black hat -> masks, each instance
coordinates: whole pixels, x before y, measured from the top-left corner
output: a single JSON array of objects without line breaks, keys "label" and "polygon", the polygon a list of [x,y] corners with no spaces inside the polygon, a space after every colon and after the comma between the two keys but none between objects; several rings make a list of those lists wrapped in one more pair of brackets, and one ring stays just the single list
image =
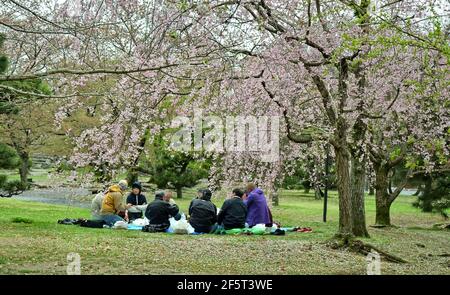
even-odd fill
[{"label": "black hat", "polygon": [[142,186],[140,182],[137,181],[132,184],[132,189],[137,188],[140,190],[142,190]]},{"label": "black hat", "polygon": [[244,194],[242,190],[238,188],[236,188],[232,191],[234,195],[240,197],[238,198],[242,198],[243,194]]}]

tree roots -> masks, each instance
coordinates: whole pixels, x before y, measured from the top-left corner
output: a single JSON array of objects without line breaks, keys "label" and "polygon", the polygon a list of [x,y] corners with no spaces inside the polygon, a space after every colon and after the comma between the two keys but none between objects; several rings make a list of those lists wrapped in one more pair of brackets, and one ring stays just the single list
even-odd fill
[{"label": "tree roots", "polygon": [[353,252],[361,254],[365,256],[372,252],[378,253],[381,257],[381,258],[394,263],[409,263],[402,258],[389,253],[374,246],[370,244],[364,242],[360,240],[356,240],[349,236],[341,237],[343,236],[339,236],[327,244],[333,249],[347,249]]}]

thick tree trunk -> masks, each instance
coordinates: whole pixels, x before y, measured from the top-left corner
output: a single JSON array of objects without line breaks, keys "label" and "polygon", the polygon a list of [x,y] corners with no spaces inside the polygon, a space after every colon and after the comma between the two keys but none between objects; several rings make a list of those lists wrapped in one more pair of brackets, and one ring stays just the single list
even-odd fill
[{"label": "thick tree trunk", "polygon": [[29,185],[28,180],[28,176],[30,168],[30,161],[29,154],[26,152],[20,152],[19,155],[22,163],[21,164],[19,168],[20,179],[22,187],[24,188],[28,188]]},{"label": "thick tree trunk", "polygon": [[365,208],[364,199],[365,177],[366,179],[365,170],[365,161],[361,161],[355,158],[352,158],[352,210],[352,233],[356,236],[365,237],[369,237],[369,235],[366,227]]},{"label": "thick tree trunk", "polygon": [[335,148],[336,159],[336,163],[337,185],[339,197],[339,230],[338,235],[343,236],[347,236],[352,235],[352,206],[351,202],[352,196],[351,189],[350,166],[350,162],[347,151],[340,148]]},{"label": "thick tree trunk", "polygon": [[395,169],[392,163],[386,164],[387,163],[381,164],[380,163],[373,165],[375,166],[376,180],[375,178],[376,196],[375,198],[376,202],[376,225],[385,226],[391,226],[390,217],[390,208],[395,199],[396,199],[408,182],[409,172],[401,183],[398,183],[396,188],[393,192],[390,188],[391,186],[392,176],[390,173],[391,169]]},{"label": "thick tree trunk", "polygon": [[375,167],[376,178],[376,182],[375,186],[376,190],[376,194],[375,198],[376,202],[376,219],[375,221],[376,225],[391,226],[390,219],[390,209],[391,203],[389,200],[388,188],[389,184],[389,176],[388,178],[389,168],[382,166],[378,166],[380,167]]},{"label": "thick tree trunk", "polygon": [[389,226],[391,225],[390,216],[390,211],[391,203],[389,202],[377,202],[376,213],[376,225]]},{"label": "thick tree trunk", "polygon": [[182,199],[182,187],[177,187],[176,189],[177,199]]}]

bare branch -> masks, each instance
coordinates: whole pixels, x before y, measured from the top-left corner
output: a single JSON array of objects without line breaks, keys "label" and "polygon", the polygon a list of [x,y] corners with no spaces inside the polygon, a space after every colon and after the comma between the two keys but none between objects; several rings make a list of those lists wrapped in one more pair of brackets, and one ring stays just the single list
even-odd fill
[{"label": "bare branch", "polygon": [[380,9],[393,5],[400,2],[403,2],[403,0],[394,0],[393,2],[387,3],[381,6],[380,5]]},{"label": "bare branch", "polygon": [[320,0],[315,0],[316,8],[318,17],[323,29],[325,32],[329,32],[326,22],[323,19],[321,11],[321,7]]},{"label": "bare branch", "polygon": [[70,34],[69,32],[61,31],[41,31],[31,30],[25,29],[16,25],[9,24],[4,22],[0,20],[0,25],[2,25],[17,32],[29,34],[54,34],[59,35]]},{"label": "bare branch", "polygon": [[412,175],[412,171],[410,170],[409,169],[406,176],[400,184],[398,184],[395,190],[390,192],[388,196],[388,202],[392,203],[399,195],[408,183],[409,179]]},{"label": "bare branch", "polygon": [[334,109],[331,103],[332,98],[326,86],[324,81],[316,74],[315,73],[312,77],[313,81],[322,97],[323,106],[324,106],[327,116],[331,123],[334,124],[336,121],[336,114]]},{"label": "bare branch", "polygon": [[8,76],[1,76],[0,81],[19,81],[40,78],[60,74],[66,74],[82,76],[83,75],[108,74],[121,75],[133,73],[143,72],[156,71],[167,68],[178,66],[180,64],[167,64],[169,65],[164,65],[156,67],[141,68],[133,69],[127,69],[129,70],[124,69],[120,70],[121,69],[104,69],[84,70],[64,69],[60,69],[50,70],[45,72],[26,75]]},{"label": "bare branch", "polygon": [[41,98],[61,98],[82,97],[103,96],[107,94],[97,93],[84,93],[76,92],[71,94],[63,95],[48,95],[40,93],[30,92],[25,91],[11,87],[4,85],[0,84],[0,88],[8,90],[16,93],[22,95],[31,96]]},{"label": "bare branch", "polygon": [[[282,113],[286,123],[286,127],[287,135],[288,139],[294,142],[299,143],[308,143],[313,141],[312,135],[308,134],[294,135],[292,132],[292,125],[287,113],[287,109],[277,100],[276,101],[275,96],[267,87],[265,81],[262,81],[261,84],[268,95],[282,110]],[[305,103],[309,101],[313,99],[309,100],[302,103]]]}]

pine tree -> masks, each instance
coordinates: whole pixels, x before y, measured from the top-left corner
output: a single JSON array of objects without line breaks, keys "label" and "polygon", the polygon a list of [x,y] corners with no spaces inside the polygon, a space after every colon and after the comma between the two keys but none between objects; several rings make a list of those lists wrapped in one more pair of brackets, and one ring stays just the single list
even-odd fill
[{"label": "pine tree", "polygon": [[[0,169],[16,169],[20,164],[20,160],[14,150],[6,145],[0,143]],[[8,181],[8,176],[0,173],[0,197],[9,197],[21,191],[20,181]],[[3,48],[5,37],[3,34],[0,34],[0,74],[5,73],[8,67],[9,62],[7,56],[3,54]],[[8,113],[8,108],[7,104],[4,100],[5,96],[0,89],[0,114],[4,113]]]},{"label": "pine tree", "polygon": [[[29,117],[24,117],[21,111],[27,108],[33,108],[30,104],[40,98],[28,93],[35,93],[47,95],[52,94],[49,85],[40,79],[29,79],[21,81],[10,81],[0,82],[4,87],[0,89],[0,113],[1,119],[0,124],[7,125],[6,122],[20,122],[20,120],[29,120]],[[11,142],[2,142],[15,150],[15,156],[18,156],[20,161],[15,168],[19,168],[20,180],[20,185],[16,185],[15,182],[8,182],[5,176],[1,176],[3,185],[0,187],[8,191],[6,196],[17,193],[29,187],[28,176],[31,165],[29,147],[30,143],[29,140],[14,140]],[[6,39],[5,34],[0,34],[0,75],[4,75],[8,71],[9,62],[8,58],[4,53],[4,43]],[[15,134],[14,138],[18,139],[22,137],[29,137],[32,130],[16,130],[11,131]],[[24,101],[26,99],[30,102],[20,108],[17,101]],[[0,156],[4,158],[12,155],[7,152]],[[4,148],[1,152],[5,152]]]},{"label": "pine tree", "polygon": [[450,173],[436,173],[432,175],[425,175],[421,177],[422,181],[425,183],[424,188],[421,194],[419,194],[417,200],[413,205],[419,208],[424,212],[436,212],[442,215],[446,219],[448,219],[447,209],[450,208]]},{"label": "pine tree", "polygon": [[[21,162],[16,152],[11,148],[4,144],[0,144],[0,169],[15,169],[19,167]],[[25,189],[22,184],[20,180],[8,181],[8,176],[0,173],[0,197],[10,197],[17,194],[21,193]]]},{"label": "pine tree", "polygon": [[[0,114],[7,114],[17,112],[17,108],[14,108],[12,104],[10,103],[8,99],[9,97],[9,93],[4,90],[5,89],[0,88]],[[0,34],[0,75],[5,73],[7,70],[9,65],[9,61],[7,56],[3,53],[3,49],[5,40],[5,36],[4,34]]]},{"label": "pine tree", "polygon": [[198,184],[199,180],[208,177],[209,163],[207,160],[203,161],[195,159],[191,154],[173,151],[169,149],[166,143],[162,140],[155,140],[155,158],[150,161],[148,171],[150,175],[150,181],[163,189],[167,188],[176,190],[177,198],[182,198],[182,189],[185,187],[192,187]]}]

